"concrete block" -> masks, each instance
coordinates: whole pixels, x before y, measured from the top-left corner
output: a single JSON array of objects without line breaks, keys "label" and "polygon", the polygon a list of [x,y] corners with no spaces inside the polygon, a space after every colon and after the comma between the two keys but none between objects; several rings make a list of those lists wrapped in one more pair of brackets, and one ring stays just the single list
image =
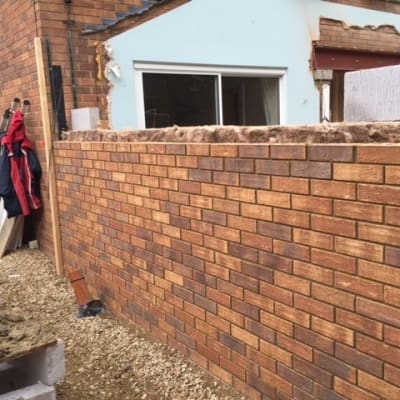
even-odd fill
[{"label": "concrete block", "polygon": [[34,379],[46,385],[53,385],[63,378],[65,375],[65,362],[64,345],[62,341],[58,340],[56,344],[48,347],[41,351],[36,352],[21,358],[13,361],[12,364],[20,370],[24,372]]},{"label": "concrete block", "polygon": [[86,108],[80,108],[71,110],[71,115],[72,129],[73,131],[88,130],[96,129],[99,118],[99,109],[95,107],[88,107]]},{"label": "concrete block", "polygon": [[0,400],[56,400],[56,393],[54,387],[45,385],[41,383],[39,383],[29,386],[4,394],[0,395]]}]

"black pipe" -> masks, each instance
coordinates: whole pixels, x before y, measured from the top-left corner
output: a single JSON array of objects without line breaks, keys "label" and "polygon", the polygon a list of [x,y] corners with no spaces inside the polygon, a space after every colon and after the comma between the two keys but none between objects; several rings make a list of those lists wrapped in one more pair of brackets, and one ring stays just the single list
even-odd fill
[{"label": "black pipe", "polygon": [[67,34],[68,52],[71,74],[71,83],[72,91],[73,109],[77,108],[77,88],[75,74],[73,55],[73,49],[72,30],[71,28],[75,21],[71,19],[71,6],[72,0],[64,0],[67,7],[67,19],[65,22],[67,26]]}]

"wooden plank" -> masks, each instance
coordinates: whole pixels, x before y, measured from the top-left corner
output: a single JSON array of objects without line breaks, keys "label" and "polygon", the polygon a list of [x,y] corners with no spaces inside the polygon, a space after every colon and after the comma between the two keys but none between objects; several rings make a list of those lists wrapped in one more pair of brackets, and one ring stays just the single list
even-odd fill
[{"label": "wooden plank", "polygon": [[49,105],[45,71],[47,70],[44,63],[42,40],[39,36],[34,39],[36,64],[38,76],[38,81],[40,100],[40,104],[43,128],[46,159],[46,164],[48,175],[48,186],[49,192],[50,210],[52,222],[52,228],[56,271],[60,275],[62,275],[64,270],[63,261],[61,239],[61,232],[59,222],[59,212],[57,199],[56,186],[55,164],[54,159],[53,140],[51,130]]},{"label": "wooden plank", "polygon": [[7,251],[11,236],[12,236],[15,225],[16,220],[14,216],[13,218],[7,218],[4,222],[1,228],[0,233],[0,257],[3,257],[6,252]]}]

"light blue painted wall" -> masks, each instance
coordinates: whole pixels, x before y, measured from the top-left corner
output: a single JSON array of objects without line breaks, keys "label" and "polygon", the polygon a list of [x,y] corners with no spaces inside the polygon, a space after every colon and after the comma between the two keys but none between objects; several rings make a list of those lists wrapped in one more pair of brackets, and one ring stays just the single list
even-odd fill
[{"label": "light blue painted wall", "polygon": [[110,121],[113,129],[125,129],[137,127],[138,121],[136,109],[134,71],[133,66],[134,61],[167,63],[233,66],[249,66],[271,68],[287,68],[287,123],[292,124],[315,123],[319,121],[319,96],[314,84],[309,65],[312,41],[318,39],[319,17],[327,17],[341,20],[350,25],[393,25],[400,30],[400,15],[368,10],[316,0],[192,0],[178,8],[109,40],[107,44],[111,51],[112,62],[119,70],[119,77],[109,71],[108,76],[112,85],[110,92]]}]

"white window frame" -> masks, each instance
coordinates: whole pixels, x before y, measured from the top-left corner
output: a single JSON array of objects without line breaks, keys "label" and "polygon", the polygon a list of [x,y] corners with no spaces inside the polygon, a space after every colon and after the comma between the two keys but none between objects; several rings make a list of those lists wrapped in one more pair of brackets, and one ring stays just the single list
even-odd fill
[{"label": "white window frame", "polygon": [[172,64],[141,62],[133,62],[135,78],[136,96],[136,104],[138,123],[138,129],[145,129],[145,112],[144,101],[143,78],[143,73],[183,74],[198,75],[211,75],[217,77],[218,113],[217,118],[220,121],[216,124],[222,124],[223,118],[222,89],[222,77],[230,76],[235,77],[240,77],[279,78],[279,124],[287,124],[287,69],[283,68],[236,67],[220,66],[208,66],[188,64]]}]

